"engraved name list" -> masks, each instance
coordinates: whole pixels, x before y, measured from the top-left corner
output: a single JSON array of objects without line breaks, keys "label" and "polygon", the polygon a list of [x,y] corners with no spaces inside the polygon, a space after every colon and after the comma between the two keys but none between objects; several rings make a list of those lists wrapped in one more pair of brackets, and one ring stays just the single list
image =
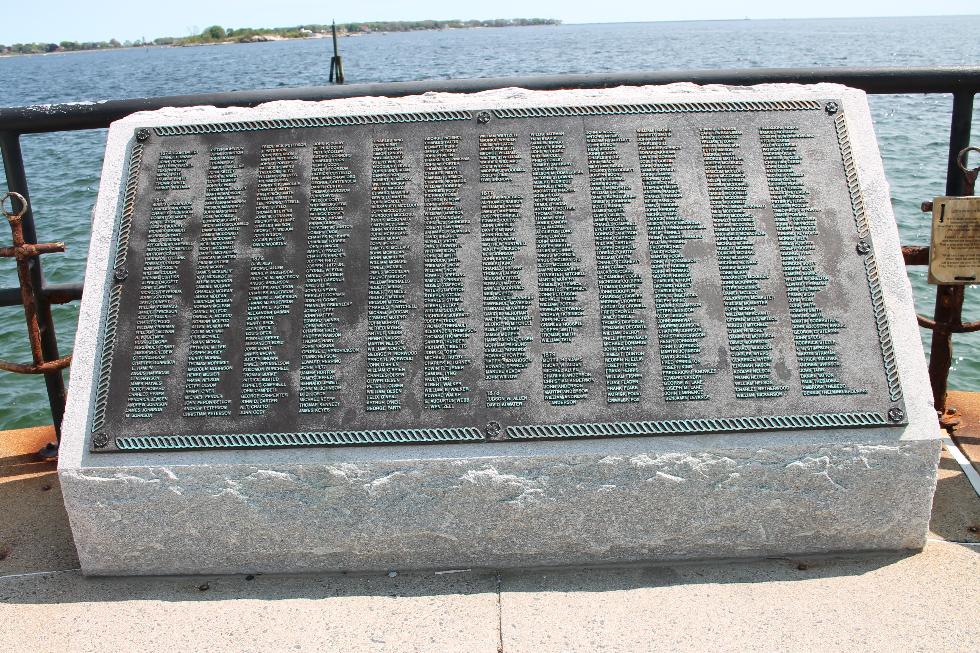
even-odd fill
[{"label": "engraved name list", "polygon": [[118,219],[92,431],[101,450],[331,445],[869,426],[899,424],[905,418],[877,281],[875,254],[862,215],[843,117],[828,102],[798,101],[459,111],[141,129],[133,141],[124,207]]}]

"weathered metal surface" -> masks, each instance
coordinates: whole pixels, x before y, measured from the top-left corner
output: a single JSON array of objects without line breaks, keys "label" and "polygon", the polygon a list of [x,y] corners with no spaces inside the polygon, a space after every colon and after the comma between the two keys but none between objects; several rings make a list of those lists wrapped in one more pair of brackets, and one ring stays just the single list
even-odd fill
[{"label": "weathered metal surface", "polygon": [[[41,357],[37,357],[37,349],[33,341],[31,345],[35,363],[65,360],[59,353],[56,332],[51,310],[51,304],[45,291],[44,277],[40,257],[34,256],[24,260],[27,275],[19,277],[19,290],[22,304],[32,303]],[[25,208],[19,220],[19,227],[25,244],[37,243],[37,237],[19,136],[17,132],[0,131],[0,152],[3,160],[7,189],[10,193],[16,193],[24,199]],[[55,430],[60,440],[61,426],[65,408],[66,392],[61,369],[47,371],[43,374]],[[25,307],[25,316],[30,324],[31,317]],[[25,292],[25,280],[30,293],[30,299]],[[56,448],[56,444],[48,449],[49,453]]]},{"label": "weathered metal surface", "polygon": [[[963,285],[937,285],[934,319],[928,326],[933,332],[929,360],[929,374],[934,396],[934,406],[944,427],[951,425],[956,418],[947,414],[946,403],[949,370],[952,364],[952,334],[980,329],[980,321],[964,325],[962,319],[962,310],[965,293]],[[975,194],[975,184],[980,168],[967,168],[969,153],[977,149],[969,146],[974,98],[974,93],[956,93],[954,97],[949,146],[949,156],[946,189],[946,196],[970,196]]]},{"label": "weathered metal surface", "polygon": [[91,431],[94,450],[294,446],[884,426],[905,423],[905,411],[878,280],[875,252],[839,102],[802,100],[463,111],[160,127],[134,137],[125,197],[114,236],[118,248],[106,282],[107,312]]},{"label": "weathered metal surface", "polygon": [[[929,247],[915,246],[903,246],[902,249],[903,260],[907,266],[911,266],[928,265],[929,259]],[[931,212],[931,202],[929,210]]]},{"label": "weathered metal surface", "polygon": [[[0,209],[7,218],[11,229],[13,247],[0,247],[0,257],[16,259],[20,291],[20,302],[23,306],[32,355],[33,363],[16,363],[0,360],[0,370],[23,374],[49,374],[68,367],[71,361],[71,355],[52,360],[45,360],[33,282],[30,266],[31,261],[41,254],[64,252],[66,247],[63,242],[37,244],[26,242],[24,235],[23,219],[29,208],[29,201],[22,195],[15,192],[6,192],[0,200]],[[7,208],[8,199],[11,206]]]}]

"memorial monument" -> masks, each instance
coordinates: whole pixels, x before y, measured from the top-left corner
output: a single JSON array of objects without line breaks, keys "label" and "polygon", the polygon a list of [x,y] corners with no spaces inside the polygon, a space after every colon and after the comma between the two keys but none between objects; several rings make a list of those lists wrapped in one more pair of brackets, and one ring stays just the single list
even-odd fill
[{"label": "memorial monument", "polygon": [[939,450],[938,429],[896,228],[864,93],[834,85],[739,88],[676,86],[536,93],[517,89],[476,94],[275,103],[254,109],[175,109],[130,116],[110,128],[76,344],[59,470],[83,571],[97,574],[215,573],[524,566],[921,548],[925,541]]}]

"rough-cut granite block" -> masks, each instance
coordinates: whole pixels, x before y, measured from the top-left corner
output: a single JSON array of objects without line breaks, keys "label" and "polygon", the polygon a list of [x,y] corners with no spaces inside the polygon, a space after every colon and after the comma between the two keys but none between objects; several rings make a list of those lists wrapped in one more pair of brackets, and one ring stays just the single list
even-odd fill
[{"label": "rough-cut granite block", "polygon": [[516,88],[470,95],[431,94],[410,98],[364,98],[317,103],[282,102],[251,109],[171,109],[125,118],[110,130],[87,270],[88,285],[102,286],[128,142],[136,126],[430,109],[574,104],[842,97],[876,251],[908,415],[907,427],[756,434],[709,434],[564,442],[528,442],[233,451],[91,454],[86,444],[86,422],[90,412],[98,325],[105,308],[101,291],[87,291],[82,303],[59,468],[65,498],[83,570],[90,574],[154,574],[471,567],[504,567],[920,548],[925,542],[940,445],[925,364],[887,188],[864,94],[837,86],[700,87],[683,85],[589,91],[532,92]]}]

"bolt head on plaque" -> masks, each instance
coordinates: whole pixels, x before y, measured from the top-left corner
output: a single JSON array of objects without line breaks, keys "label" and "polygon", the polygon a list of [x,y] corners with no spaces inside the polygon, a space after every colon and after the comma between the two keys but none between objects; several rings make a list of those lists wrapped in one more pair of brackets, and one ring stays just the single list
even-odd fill
[{"label": "bolt head on plaque", "polygon": [[825,110],[827,114],[832,115],[836,114],[839,110],[839,104],[834,101],[830,101],[825,104]]},{"label": "bolt head on plaque", "polygon": [[888,412],[888,418],[893,422],[901,422],[905,418],[905,414],[904,410],[898,407],[892,407]]},{"label": "bolt head on plaque", "polygon": [[477,116],[477,122],[480,124],[485,124],[491,121],[491,113],[488,111],[480,111]]},{"label": "bolt head on plaque", "polygon": [[128,270],[124,267],[120,266],[115,269],[113,276],[115,280],[120,283],[124,282],[128,277]]},{"label": "bolt head on plaque", "polygon": [[493,441],[501,440],[505,439],[502,426],[498,421],[490,421],[487,425],[485,431],[487,439]]},{"label": "bolt head on plaque", "polygon": [[861,255],[868,255],[871,251],[871,244],[864,240],[862,240],[857,243],[856,248],[857,253]]},{"label": "bolt head on plaque", "polygon": [[93,438],[93,443],[96,448],[103,448],[109,443],[109,438],[107,434],[103,433],[96,433]]},{"label": "bolt head on plaque", "polygon": [[137,141],[141,143],[145,142],[149,139],[150,135],[150,130],[145,128],[141,128],[136,131],[135,137]]}]

